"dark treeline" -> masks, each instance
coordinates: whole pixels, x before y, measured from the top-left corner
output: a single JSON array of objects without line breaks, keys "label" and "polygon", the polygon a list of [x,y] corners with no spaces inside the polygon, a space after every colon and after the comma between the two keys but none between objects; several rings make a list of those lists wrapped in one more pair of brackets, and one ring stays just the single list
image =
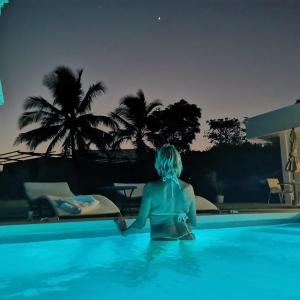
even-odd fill
[{"label": "dark treeline", "polygon": [[[201,195],[213,201],[218,193],[225,194],[225,201],[232,202],[258,202],[265,201],[267,197],[267,190],[265,182],[266,177],[280,177],[281,164],[279,147],[277,143],[260,145],[249,143],[246,138],[244,124],[235,118],[212,119],[207,121],[209,128],[204,134],[209,140],[212,146],[205,151],[191,151],[190,146],[200,131],[201,108],[182,99],[164,108],[160,100],[148,101],[141,89],[134,95],[126,96],[120,100],[120,105],[112,112],[106,116],[95,115],[92,111],[92,103],[107,90],[102,82],[93,83],[86,93],[82,90],[81,79],[83,73],[81,69],[76,73],[66,67],[61,66],[45,76],[43,83],[51,92],[53,100],[49,101],[41,97],[30,97],[25,100],[24,111],[19,120],[20,130],[30,125],[36,125],[32,130],[18,134],[15,144],[25,143],[30,150],[35,150],[41,143],[48,143],[46,153],[61,147],[62,154],[71,157],[76,160],[88,157],[89,149],[95,149],[106,154],[109,159],[113,162],[116,150],[120,149],[124,142],[130,142],[136,151],[138,160],[134,163],[112,164],[106,168],[104,177],[96,171],[88,176],[90,185],[95,182],[90,176],[96,177],[100,185],[115,181],[130,182],[143,182],[155,179],[156,174],[153,168],[153,161],[155,149],[166,143],[174,144],[182,154],[184,164],[183,179],[193,184],[196,194]],[[95,192],[91,186],[87,192]]]},{"label": "dark treeline", "polygon": [[281,160],[279,144],[276,143],[264,146],[258,145],[253,145],[248,143],[237,145],[225,145],[218,147],[214,147],[207,151],[203,152],[192,152],[184,157],[185,170],[183,174],[189,179],[194,186],[195,192],[201,195],[205,195],[209,199],[214,200],[217,193],[225,194],[225,202],[266,202],[269,193],[266,183],[266,178],[271,177],[281,178]]},{"label": "dark treeline", "polygon": [[30,150],[35,150],[41,143],[48,143],[47,153],[60,146],[63,154],[75,158],[82,155],[93,147],[107,154],[119,149],[123,142],[130,142],[136,150],[139,160],[143,160],[145,156],[152,149],[160,146],[165,143],[172,143],[182,152],[189,151],[191,144],[200,130],[201,109],[183,99],[164,108],[160,100],[147,101],[142,90],[138,91],[136,95],[129,95],[121,99],[119,106],[107,116],[100,116],[92,113],[92,104],[96,97],[104,93],[106,89],[102,82],[93,83],[85,94],[82,88],[81,79],[83,71],[79,70],[75,73],[67,67],[58,67],[44,78],[43,84],[50,90],[54,100],[49,101],[41,97],[29,97],[25,100],[24,112],[19,119],[20,130],[30,125],[36,125],[34,129],[20,133],[16,139],[15,144],[25,143]]}]

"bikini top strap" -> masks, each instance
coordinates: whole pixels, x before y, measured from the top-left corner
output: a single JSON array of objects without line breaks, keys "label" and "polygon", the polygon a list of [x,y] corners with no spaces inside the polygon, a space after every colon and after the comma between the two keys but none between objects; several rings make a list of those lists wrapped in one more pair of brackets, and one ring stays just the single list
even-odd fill
[{"label": "bikini top strap", "polygon": [[187,214],[184,212],[180,213],[151,213],[152,216],[178,216],[177,220],[179,221],[177,222],[184,223],[182,222],[187,222],[188,218]]},{"label": "bikini top strap", "polygon": [[174,198],[174,193],[173,184],[176,184],[179,188],[179,189],[181,188],[180,185],[179,181],[177,176],[173,175],[167,175],[162,178],[163,182],[171,181],[169,182],[171,182],[171,186],[172,198]]}]

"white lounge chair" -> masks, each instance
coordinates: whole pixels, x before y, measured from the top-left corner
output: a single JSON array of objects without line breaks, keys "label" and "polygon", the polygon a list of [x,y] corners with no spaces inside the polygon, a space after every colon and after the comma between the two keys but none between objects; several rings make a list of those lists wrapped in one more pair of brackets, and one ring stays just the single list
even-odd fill
[{"label": "white lounge chair", "polygon": [[25,192],[29,201],[30,211],[36,205],[39,209],[42,202],[48,202],[52,208],[57,218],[71,218],[78,217],[82,218],[86,217],[109,216],[115,216],[120,214],[119,208],[110,200],[104,196],[100,195],[87,195],[75,196],[70,189],[66,182],[25,182],[24,185]]},{"label": "white lounge chair", "polygon": [[214,212],[218,213],[219,212],[219,208],[211,202],[205,198],[200,196],[195,196],[196,204],[196,211],[199,212]]}]

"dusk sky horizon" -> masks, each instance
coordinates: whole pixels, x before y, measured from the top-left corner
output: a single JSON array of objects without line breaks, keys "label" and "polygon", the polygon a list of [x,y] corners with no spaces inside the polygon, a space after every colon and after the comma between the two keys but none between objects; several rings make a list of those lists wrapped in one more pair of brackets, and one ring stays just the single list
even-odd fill
[{"label": "dusk sky horizon", "polygon": [[169,0],[90,0],[86,1],[74,0],[12,0],[2,8],[0,19],[0,77],[6,102],[0,109],[0,153],[26,148],[22,146],[13,147],[13,143],[19,132],[17,121],[23,111],[22,107],[25,99],[29,96],[42,96],[52,102],[48,91],[42,84],[43,77],[61,64],[75,70],[83,67],[83,87],[86,92],[88,85],[101,80],[107,88],[107,93],[95,100],[93,108],[95,114],[105,115],[117,107],[121,98],[129,94],[135,94],[139,89],[143,90],[148,100],[160,99],[165,106],[183,99],[202,108],[201,133],[191,147],[195,150],[203,150],[210,145],[202,135],[206,129],[206,120],[213,118],[238,117],[241,121],[245,118],[293,104],[300,96],[299,76],[300,72],[300,34],[300,1],[284,0],[216,0],[212,1],[190,0],[185,1]]}]

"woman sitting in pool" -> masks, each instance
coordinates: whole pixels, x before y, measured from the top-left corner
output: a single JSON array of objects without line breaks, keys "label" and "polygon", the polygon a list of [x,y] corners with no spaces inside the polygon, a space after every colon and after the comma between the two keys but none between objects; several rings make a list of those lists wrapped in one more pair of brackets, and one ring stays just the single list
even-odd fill
[{"label": "woman sitting in pool", "polygon": [[119,226],[123,234],[129,234],[143,228],[148,218],[150,219],[151,231],[151,238],[155,240],[190,240],[195,239],[190,226],[196,226],[197,221],[196,217],[195,202],[195,198],[193,188],[190,184],[178,179],[182,171],[182,164],[180,155],[174,146],[168,144],[160,148],[156,154],[155,167],[161,179],[159,181],[148,183],[144,188],[141,204],[137,218],[127,229],[125,221],[119,220]]}]

